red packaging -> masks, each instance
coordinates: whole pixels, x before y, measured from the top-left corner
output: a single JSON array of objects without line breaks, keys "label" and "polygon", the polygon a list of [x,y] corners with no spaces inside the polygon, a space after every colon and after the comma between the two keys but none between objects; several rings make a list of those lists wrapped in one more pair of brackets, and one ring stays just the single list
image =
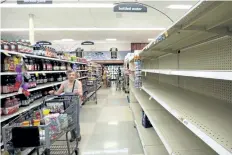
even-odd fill
[{"label": "red packaging", "polygon": [[14,113],[18,111],[19,107],[19,104],[11,107],[5,108],[3,110],[4,115],[9,115]]}]

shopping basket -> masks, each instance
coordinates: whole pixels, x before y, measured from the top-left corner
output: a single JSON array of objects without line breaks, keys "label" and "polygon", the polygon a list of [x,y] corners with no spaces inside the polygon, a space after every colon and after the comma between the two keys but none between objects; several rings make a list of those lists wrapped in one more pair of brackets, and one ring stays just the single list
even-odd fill
[{"label": "shopping basket", "polygon": [[[77,137],[80,135],[79,114],[79,97],[75,95],[71,94],[66,94],[62,95],[58,95],[52,96],[50,95],[45,97],[41,106],[37,111],[30,111],[23,114],[19,116],[15,119],[2,128],[3,134],[4,150],[9,152],[11,154],[15,154],[23,149],[29,148],[33,148],[37,149],[37,154],[42,151],[45,155],[56,155],[60,154],[65,155],[65,154],[70,155],[74,153],[78,155],[78,141]],[[69,142],[68,133],[74,131],[76,140],[71,143]],[[65,135],[64,140],[62,137]],[[47,111],[50,111],[48,115]]]}]

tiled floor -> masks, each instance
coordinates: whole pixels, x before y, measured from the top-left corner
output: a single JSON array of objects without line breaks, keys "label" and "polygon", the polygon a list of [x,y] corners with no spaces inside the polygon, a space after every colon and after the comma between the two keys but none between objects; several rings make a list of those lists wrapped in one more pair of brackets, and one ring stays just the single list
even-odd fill
[{"label": "tiled floor", "polygon": [[91,102],[87,102],[81,109],[80,118],[80,122],[82,139],[79,145],[81,155],[143,155],[143,151],[139,137],[137,131],[134,127],[132,115],[131,111],[130,111],[125,92],[116,91],[115,87],[105,89],[101,88],[98,92],[98,104]]}]

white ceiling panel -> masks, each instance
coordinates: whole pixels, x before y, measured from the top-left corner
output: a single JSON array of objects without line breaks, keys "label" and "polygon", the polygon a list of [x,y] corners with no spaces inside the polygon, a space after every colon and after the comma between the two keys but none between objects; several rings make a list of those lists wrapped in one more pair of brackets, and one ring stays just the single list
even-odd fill
[{"label": "white ceiling panel", "polygon": [[[1,28],[28,28],[29,26],[28,22],[29,14],[35,14],[34,21],[35,28],[105,28],[166,28],[172,24],[172,23],[166,16],[159,12],[153,9],[149,8],[147,13],[117,13],[113,12],[113,8],[1,8]],[[146,42],[148,38],[153,38],[158,35],[162,31],[35,31],[35,40],[59,40],[65,38],[77,40],[104,40],[107,38],[115,38],[119,41],[140,42]],[[182,4],[195,5],[198,1],[170,1],[138,0],[138,1],[149,5],[154,7],[159,10],[165,13],[171,18],[175,21],[182,17],[188,10],[174,10],[166,8],[168,5],[175,4]],[[100,0],[79,0],[79,2],[76,0],[66,0],[68,1],[53,0],[54,3],[85,3],[91,2],[98,3],[113,3],[116,1]],[[28,32],[26,31],[24,32],[2,32],[2,36],[5,38],[19,38],[28,39]],[[128,0],[117,0],[117,2],[128,2]],[[15,0],[8,0],[7,3],[16,2]]]}]

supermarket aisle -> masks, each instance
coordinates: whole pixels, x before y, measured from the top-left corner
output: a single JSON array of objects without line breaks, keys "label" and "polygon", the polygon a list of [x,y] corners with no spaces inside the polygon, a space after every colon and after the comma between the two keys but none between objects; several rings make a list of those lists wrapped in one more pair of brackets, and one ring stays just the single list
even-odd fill
[{"label": "supermarket aisle", "polygon": [[102,88],[98,91],[98,104],[91,103],[87,103],[82,107],[80,116],[81,128],[82,139],[80,145],[80,149],[81,155],[138,155],[143,155],[143,151],[137,131],[133,126],[133,119],[126,96],[124,92],[115,91],[115,87],[106,89]]}]

